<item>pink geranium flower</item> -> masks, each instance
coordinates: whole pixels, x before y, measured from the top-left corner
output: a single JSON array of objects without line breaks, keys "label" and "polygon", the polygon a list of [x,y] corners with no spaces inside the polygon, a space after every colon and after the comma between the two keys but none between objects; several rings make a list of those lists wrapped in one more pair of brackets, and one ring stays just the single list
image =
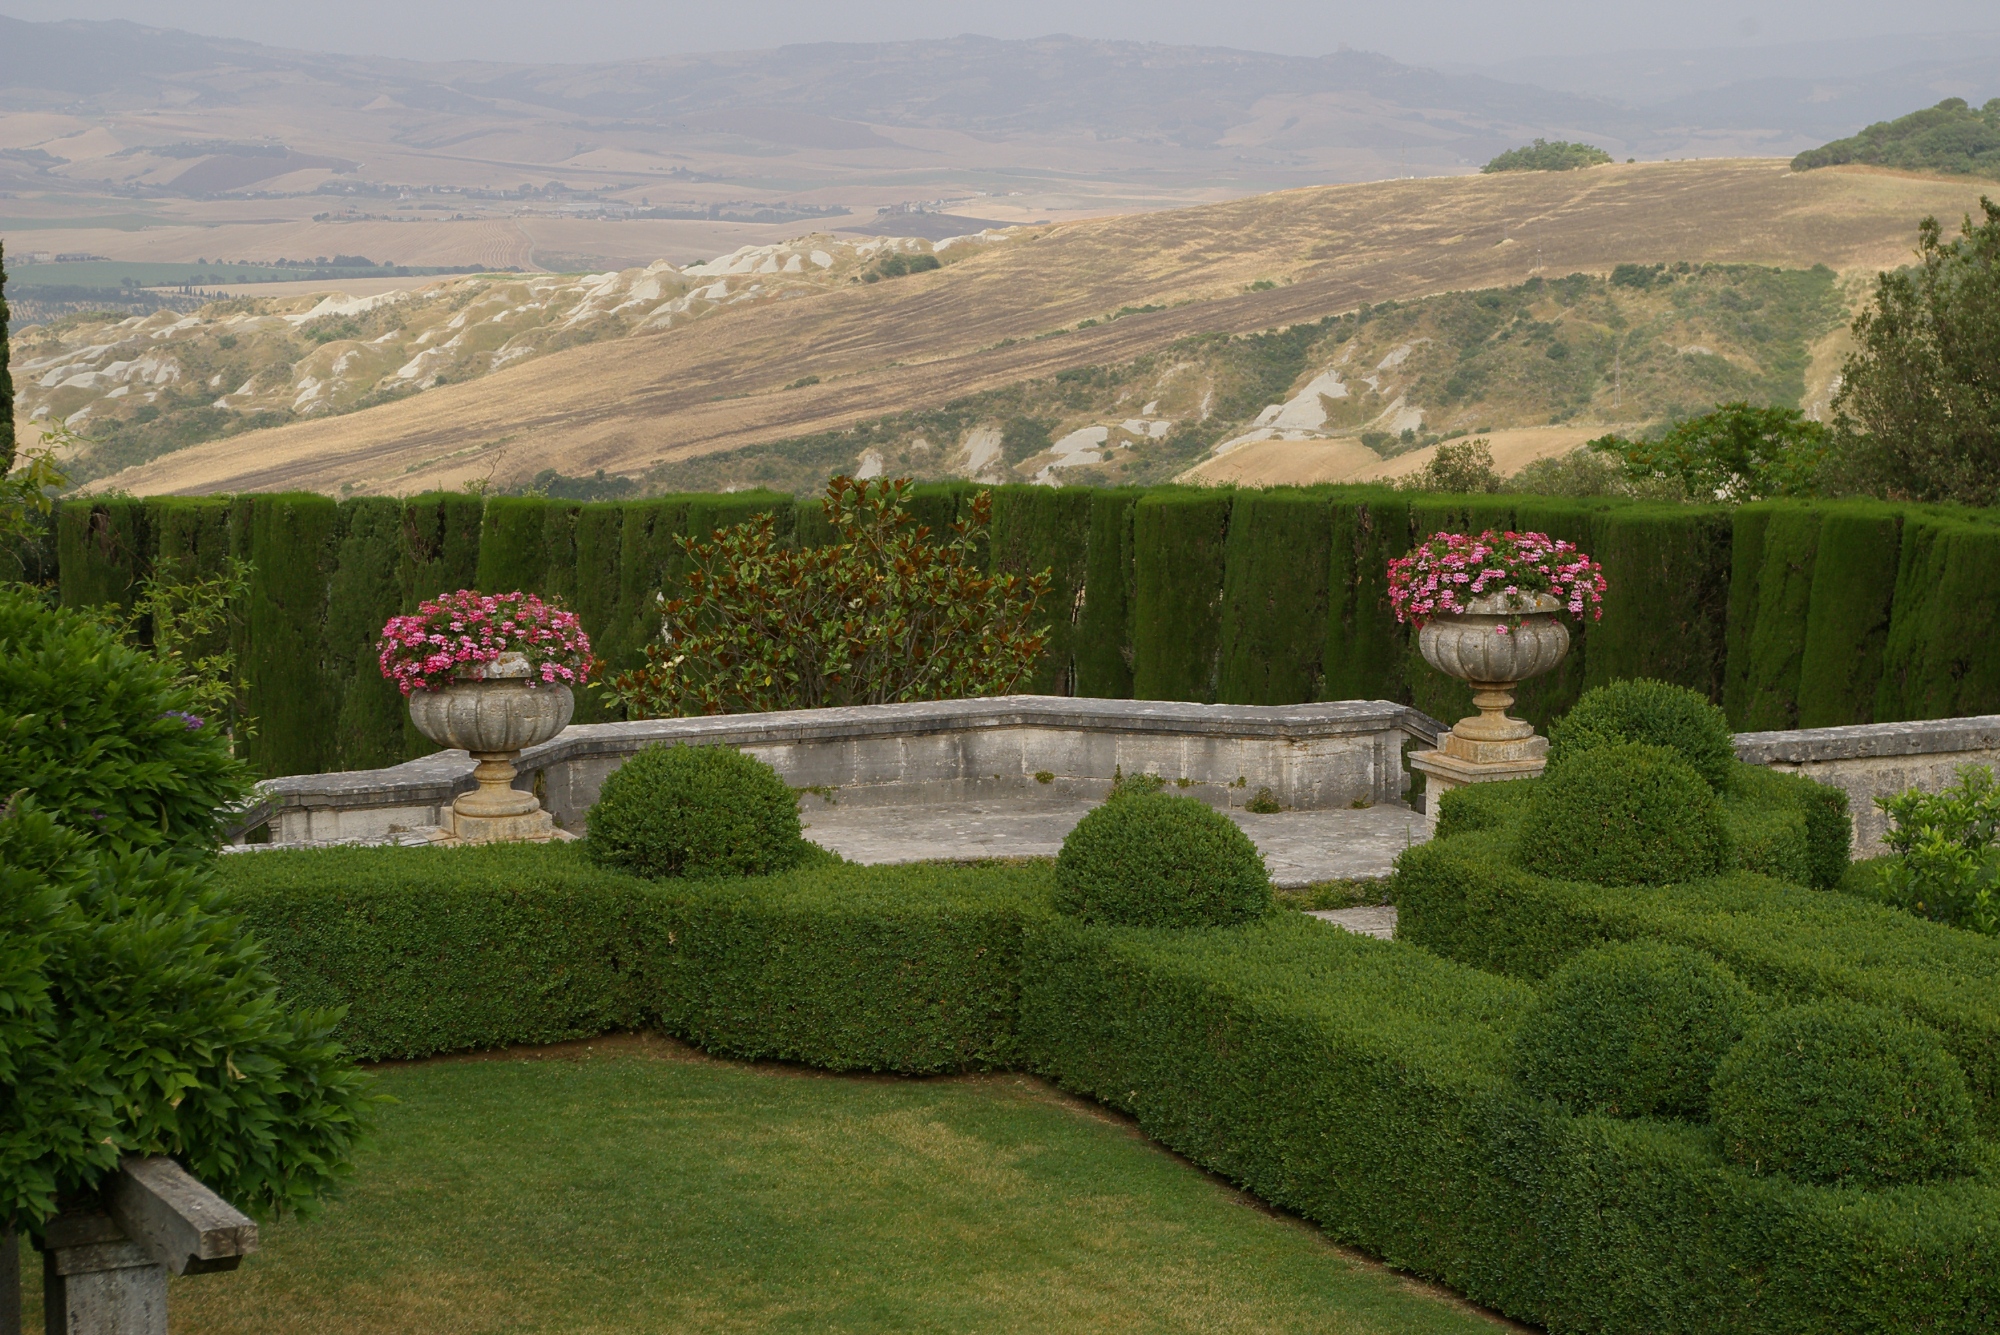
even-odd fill
[{"label": "pink geranium flower", "polygon": [[390,618],[378,644],[380,670],[407,696],[417,690],[435,690],[472,675],[472,669],[495,661],[504,653],[522,653],[530,663],[529,684],[580,685],[587,680],[594,666],[590,643],[576,615],[557,604],[520,591],[493,596],[463,589],[422,603],[415,614]]},{"label": "pink geranium flower", "polygon": [[[1420,626],[1435,616],[1466,613],[1470,600],[1491,593],[1504,595],[1511,610],[1526,611],[1540,594],[1553,595],[1571,615],[1582,615],[1587,603],[1594,619],[1602,619],[1601,598],[1607,586],[1601,566],[1571,544],[1540,533],[1488,532],[1477,535],[1436,532],[1406,556],[1388,562],[1389,598],[1398,621]],[[1505,635],[1510,628],[1504,621],[1494,628]]]}]

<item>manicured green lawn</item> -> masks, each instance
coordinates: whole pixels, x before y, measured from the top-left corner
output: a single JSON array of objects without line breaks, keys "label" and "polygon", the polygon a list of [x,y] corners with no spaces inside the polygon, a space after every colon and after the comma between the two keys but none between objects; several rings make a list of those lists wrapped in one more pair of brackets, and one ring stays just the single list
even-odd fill
[{"label": "manicured green lawn", "polygon": [[663,1040],[613,1040],[587,1050],[384,1068],[380,1087],[399,1101],[385,1110],[379,1141],[345,1196],[316,1221],[267,1227],[262,1251],[237,1272],[175,1281],[171,1299],[174,1335],[301,1332],[1056,1332],[1492,1332],[1492,1319],[1332,1247],[1310,1227],[1266,1213],[1242,1195],[1152,1146],[1125,1123],[1019,1075],[930,1080],[853,1078],[705,1060]]}]

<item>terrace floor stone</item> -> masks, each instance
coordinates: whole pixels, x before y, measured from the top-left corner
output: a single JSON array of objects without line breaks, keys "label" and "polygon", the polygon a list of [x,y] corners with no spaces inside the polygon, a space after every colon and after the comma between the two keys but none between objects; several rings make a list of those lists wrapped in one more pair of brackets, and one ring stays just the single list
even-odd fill
[{"label": "terrace floor stone", "polygon": [[[1090,800],[1038,796],[967,800],[935,805],[845,805],[809,796],[800,803],[807,838],[857,863],[876,864],[1055,856],[1068,832],[1098,803]],[[1264,855],[1275,885],[1287,888],[1340,879],[1374,879],[1388,876],[1400,851],[1429,837],[1424,816],[1399,803],[1382,803],[1363,809],[1335,809],[1256,814],[1233,809],[1229,813]]]}]

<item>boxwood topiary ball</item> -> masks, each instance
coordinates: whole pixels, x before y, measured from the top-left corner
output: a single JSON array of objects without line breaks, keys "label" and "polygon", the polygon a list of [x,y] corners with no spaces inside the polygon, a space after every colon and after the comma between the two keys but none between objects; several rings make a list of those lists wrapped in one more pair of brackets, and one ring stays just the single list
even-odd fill
[{"label": "boxwood topiary ball", "polygon": [[607,778],[589,814],[585,850],[598,863],[652,878],[759,875],[795,867],[807,854],[793,792],[770,766],[728,747],[676,745],[643,749]]},{"label": "boxwood topiary ball", "polygon": [[1739,1040],[1754,1003],[1752,993],[1731,971],[1703,952],[1661,942],[1635,941],[1604,946],[1576,955],[1550,977],[1515,1037],[1512,1053],[1513,1074],[1524,1088],[1583,1110],[1619,1117],[1668,1116],[1705,1120],[1716,1063]]},{"label": "boxwood topiary ball", "polygon": [[1256,846],[1229,817],[1195,798],[1157,793],[1124,795],[1091,811],[1066,838],[1056,863],[1055,905],[1059,911],[1093,922],[1113,925],[1175,928],[1230,925],[1258,918],[1271,910],[1272,896],[1268,874]]},{"label": "boxwood topiary ball", "polygon": [[1635,742],[1596,746],[1570,757],[1560,768],[1552,765],[1533,791],[1516,855],[1526,868],[1546,876],[1611,885],[1657,884],[1704,879],[1718,874],[1727,866],[1729,844],[1720,803],[1713,791],[1675,750]]},{"label": "boxwood topiary ball", "polygon": [[1585,692],[1568,713],[1550,728],[1549,769],[1558,769],[1573,756],[1597,746],[1636,741],[1677,751],[1717,793],[1726,790],[1734,761],[1733,739],[1725,714],[1699,692],[1651,679],[1620,680]]},{"label": "boxwood topiary ball", "polygon": [[1876,1186],[1923,1181],[1967,1170],[1973,1132],[1973,1109],[1964,1073],[1933,1031],[1899,1014],[1833,998],[1785,1010],[1759,1026],[1718,1064],[1710,1105],[1728,1157],[1760,1173],[1780,1173],[1821,1185]]}]

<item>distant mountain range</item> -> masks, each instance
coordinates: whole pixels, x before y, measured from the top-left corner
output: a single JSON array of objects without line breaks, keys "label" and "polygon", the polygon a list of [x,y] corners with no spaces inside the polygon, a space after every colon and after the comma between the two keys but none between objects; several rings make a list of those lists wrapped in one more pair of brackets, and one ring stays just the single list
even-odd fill
[{"label": "distant mountain range", "polygon": [[589,65],[425,63],[307,53],[116,22],[0,20],[0,109],[114,113],[164,101],[185,108],[189,93],[218,108],[266,100],[282,89],[311,101],[344,93],[445,116],[535,120],[554,115],[652,130],[756,140],[791,149],[843,151],[890,146],[871,126],[1007,137],[1076,136],[1205,153],[1250,149],[1280,156],[1333,148],[1374,150],[1421,174],[1470,166],[1528,136],[1587,136],[1621,156],[1792,152],[1953,94],[1978,102],[2000,89],[2000,33],[1520,60],[1480,71],[1437,72],[1356,50],[1316,57],[1062,37],[806,45]]}]

